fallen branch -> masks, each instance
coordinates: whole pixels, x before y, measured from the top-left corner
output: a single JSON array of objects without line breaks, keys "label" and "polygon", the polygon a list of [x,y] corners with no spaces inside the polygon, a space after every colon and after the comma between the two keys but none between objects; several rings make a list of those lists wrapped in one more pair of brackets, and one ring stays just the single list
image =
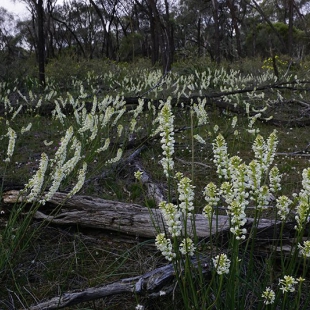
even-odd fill
[{"label": "fallen branch", "polygon": [[[67,292],[60,296],[55,297],[49,300],[27,308],[30,310],[46,310],[59,309],[77,304],[102,298],[113,295],[127,293],[144,294],[148,294],[148,296],[155,297],[159,296],[161,291],[168,293],[171,289],[175,275],[173,265],[170,264],[165,266],[155,269],[143,275],[124,279],[106,285],[88,288],[77,292]],[[209,259],[202,259],[199,261],[200,267],[202,263],[206,267],[203,270],[204,274],[211,269],[207,268],[209,265]],[[197,267],[198,263],[196,259],[193,262],[193,266]]]}]

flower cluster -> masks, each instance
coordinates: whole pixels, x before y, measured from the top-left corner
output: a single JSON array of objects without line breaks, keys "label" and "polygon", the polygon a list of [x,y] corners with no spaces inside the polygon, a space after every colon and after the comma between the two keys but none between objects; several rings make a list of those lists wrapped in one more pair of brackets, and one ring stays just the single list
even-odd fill
[{"label": "flower cluster", "polygon": [[123,150],[120,148],[119,148],[115,157],[106,161],[105,163],[106,165],[111,164],[118,162],[121,158],[123,153]]},{"label": "flower cluster", "polygon": [[283,279],[279,279],[279,283],[280,289],[283,293],[290,292],[294,292],[295,290],[295,286],[298,282],[291,276],[284,276],[284,278]]},{"label": "flower cluster", "polygon": [[61,138],[61,141],[60,146],[57,150],[54,158],[51,162],[59,167],[62,166],[66,158],[67,154],[67,147],[73,135],[73,128],[71,125],[67,130],[65,136]]},{"label": "flower cluster", "polygon": [[96,153],[99,153],[107,150],[110,144],[110,138],[106,138],[108,139],[105,139],[105,141],[104,145],[96,150]]},{"label": "flower cluster", "polygon": [[235,156],[230,159],[230,164],[231,183],[231,187],[227,187],[224,193],[223,193],[226,197],[226,201],[228,205],[227,213],[231,218],[231,226],[230,231],[235,235],[237,240],[241,239],[245,239],[246,229],[242,228],[246,222],[246,218],[245,209],[249,202],[248,199],[249,195],[246,191],[247,185],[247,168],[245,164],[241,162],[241,158]]},{"label": "flower cluster", "polygon": [[298,247],[300,251],[300,254],[304,257],[305,257],[309,258],[310,256],[310,241],[308,240],[306,241],[304,241],[303,246],[300,244],[298,244]]},{"label": "flower cluster", "polygon": [[[252,147],[255,154],[255,159],[251,161],[248,165],[242,162],[241,158],[237,156],[230,157],[227,153],[227,146],[224,137],[219,133],[213,144],[214,162],[217,167],[217,173],[220,179],[225,180],[221,185],[219,193],[225,200],[227,206],[227,213],[231,218],[231,232],[235,234],[237,239],[245,239],[246,229],[242,228],[246,221],[246,217],[245,210],[249,203],[253,201],[257,210],[262,210],[268,208],[272,196],[271,193],[277,193],[281,188],[280,182],[281,176],[277,167],[270,168],[275,156],[276,147],[278,142],[275,130],[268,138],[266,143],[261,135],[257,135]],[[212,211],[212,205],[208,204],[203,211],[209,218]],[[269,169],[270,169],[269,178],[270,188],[262,182],[268,178]]]},{"label": "flower cluster", "polygon": [[196,249],[193,242],[190,238],[185,238],[181,243],[179,247],[180,252],[184,255],[186,255],[193,256]]},{"label": "flower cluster", "polygon": [[172,261],[176,256],[177,255],[173,252],[172,247],[171,240],[166,238],[164,233],[161,233],[156,236],[155,244],[158,249],[159,250],[160,250],[162,254],[168,261]]},{"label": "flower cluster", "polygon": [[182,225],[180,220],[181,216],[181,213],[175,205],[171,203],[162,202],[158,205],[163,214],[166,223],[168,227],[168,231],[171,233],[172,237],[180,236],[181,235]]},{"label": "flower cluster", "polygon": [[49,189],[49,190],[42,200],[39,202],[42,204],[51,199],[58,189],[65,175],[63,171],[62,167],[56,167],[56,168],[52,175],[52,184]]},{"label": "flower cluster", "polygon": [[93,115],[90,113],[88,113],[83,120],[82,127],[77,131],[80,133],[86,132],[87,130],[91,130],[94,124],[94,115]]},{"label": "flower cluster", "polygon": [[134,172],[134,176],[138,181],[142,181],[141,180],[143,173],[143,171],[142,173],[139,169],[138,171]]},{"label": "flower cluster", "polygon": [[40,161],[39,168],[33,177],[29,180],[28,184],[25,185],[25,190],[31,189],[30,192],[27,197],[27,201],[30,202],[34,201],[39,195],[44,181],[45,173],[47,169],[48,165],[48,157],[44,152],[43,154],[42,152]]},{"label": "flower cluster", "polygon": [[249,163],[248,168],[248,177],[249,175],[248,182],[248,187],[252,195],[256,195],[255,194],[257,190],[260,186],[262,177],[262,172],[259,163],[256,161],[258,160],[253,160]]},{"label": "flower cluster", "polygon": [[87,168],[87,164],[85,161],[83,164],[83,167],[79,170],[78,175],[78,180],[75,186],[74,187],[67,196],[69,198],[76,194],[82,187],[84,185],[85,179]]},{"label": "flower cluster", "polygon": [[108,106],[106,109],[104,116],[102,116],[100,120],[101,122],[101,127],[102,129],[107,126],[107,125],[114,114],[115,110],[112,106]]},{"label": "flower cluster", "polygon": [[213,212],[213,208],[217,206],[217,204],[219,201],[220,200],[218,190],[216,185],[212,182],[210,182],[205,188],[203,193],[204,195],[204,197],[207,203],[203,210],[203,213],[210,222]]},{"label": "flower cluster", "polygon": [[276,207],[278,209],[278,213],[277,213],[280,217],[281,220],[284,221],[289,213],[290,211],[289,205],[290,206],[292,202],[287,196],[283,195],[279,197],[278,196]]},{"label": "flower cluster", "polygon": [[54,100],[55,105],[55,109],[52,111],[52,115],[55,120],[59,119],[59,121],[60,121],[63,126],[64,124],[64,120],[66,117],[67,116],[63,113],[62,112],[61,108],[59,104],[58,100]]},{"label": "flower cluster", "polygon": [[270,196],[270,192],[268,186],[264,185],[260,187],[258,191],[257,201],[256,208],[259,210],[267,209],[269,204]]},{"label": "flower cluster", "polygon": [[208,122],[208,115],[205,108],[206,101],[205,97],[202,101],[200,100],[202,99],[198,98],[198,105],[196,104],[193,105],[193,107],[198,119],[198,126],[207,124]]},{"label": "flower cluster", "polygon": [[266,305],[273,304],[275,300],[275,292],[269,287],[267,287],[265,291],[262,294],[263,299],[264,297],[264,304]]},{"label": "flower cluster", "polygon": [[267,142],[265,142],[263,137],[261,135],[257,135],[252,147],[253,151],[254,151],[255,157],[258,161],[260,165],[262,172],[262,173],[267,171],[272,163],[274,159],[276,149],[278,142],[278,141],[275,129],[270,135],[267,140]]},{"label": "flower cluster", "polygon": [[179,208],[181,211],[184,217],[191,216],[191,211],[195,210],[194,209],[193,203],[194,197],[194,187],[191,183],[191,181],[188,177],[184,177],[179,181],[178,185],[179,201],[180,201]]},{"label": "flower cluster", "polygon": [[163,151],[163,157],[161,161],[162,167],[163,165],[165,175],[168,177],[174,167],[173,155],[174,153],[174,126],[173,121],[174,123],[174,117],[171,111],[170,99],[168,100],[162,108],[159,115],[159,127],[161,139],[161,143]]},{"label": "flower cluster", "polygon": [[216,256],[216,257],[212,259],[213,263],[213,264],[216,269],[217,274],[222,275],[226,273],[227,275],[229,272],[229,270],[231,261],[228,259],[226,254],[223,253]]},{"label": "flower cluster", "polygon": [[72,150],[74,150],[74,154],[71,159],[70,159],[65,163],[62,166],[62,170],[64,174],[65,177],[69,175],[73,170],[81,158],[81,151],[82,147],[80,141],[77,140],[76,137],[73,137],[72,142],[72,144],[70,148]]},{"label": "flower cluster", "polygon": [[279,169],[275,166],[270,170],[269,179],[270,186],[270,190],[272,193],[276,193],[280,191],[281,189],[281,180],[282,176],[279,172]]},{"label": "flower cluster", "polygon": [[217,167],[217,173],[220,179],[221,178],[228,179],[228,161],[227,146],[226,142],[224,138],[220,133],[216,138],[214,143],[212,144],[213,146],[214,159],[213,161]]},{"label": "flower cluster", "polygon": [[29,123],[26,127],[22,127],[21,132],[21,134],[25,134],[23,133],[30,131],[31,127],[32,127],[32,123]]},{"label": "flower cluster", "polygon": [[118,137],[121,137],[123,130],[123,125],[119,124],[117,128]]},{"label": "flower cluster", "polygon": [[206,141],[198,134],[197,134],[193,136],[198,142],[202,144],[206,144]]},{"label": "flower cluster", "polygon": [[6,157],[5,162],[10,162],[12,156],[15,148],[15,143],[17,136],[15,131],[10,127],[9,126],[7,135],[9,138],[9,142],[7,152],[7,159]]},{"label": "flower cluster", "polygon": [[309,204],[310,198],[310,168],[308,168],[303,170],[302,177],[302,183],[303,189],[300,191],[298,199],[298,204],[296,208],[296,213],[295,220],[297,221],[297,225],[294,227],[300,232],[303,228],[304,223],[308,222],[309,221],[310,211],[310,202]]},{"label": "flower cluster", "polygon": [[236,125],[238,120],[237,116],[234,116],[232,120],[231,127],[234,128],[235,128]]}]

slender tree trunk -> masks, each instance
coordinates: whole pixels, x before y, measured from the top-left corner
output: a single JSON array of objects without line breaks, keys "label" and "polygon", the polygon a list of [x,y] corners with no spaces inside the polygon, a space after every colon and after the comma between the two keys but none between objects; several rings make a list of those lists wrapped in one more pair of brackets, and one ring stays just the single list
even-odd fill
[{"label": "slender tree trunk", "polygon": [[159,49],[161,48],[162,52],[163,50],[163,41],[161,28],[161,24],[159,16],[157,9],[156,4],[153,0],[148,0],[149,11],[150,23],[151,38],[152,50],[152,57],[151,57],[153,65],[157,63],[159,60]]},{"label": "slender tree trunk", "polygon": [[201,57],[201,44],[202,46],[201,39],[201,18],[200,16],[198,20],[197,31],[197,41],[198,49],[197,51],[198,57]]},{"label": "slender tree trunk", "polygon": [[238,57],[241,58],[242,56],[242,51],[240,37],[240,33],[237,20],[235,6],[235,1],[233,0],[227,0],[227,5],[229,8],[232,21],[232,25],[235,33],[236,45]]},{"label": "slender tree trunk", "polygon": [[37,7],[36,5],[37,14],[37,18],[38,38],[38,54],[39,74],[39,79],[40,85],[44,87],[46,82],[45,81],[45,46],[44,25],[44,17],[43,0],[38,0]]},{"label": "slender tree trunk", "polygon": [[289,20],[288,38],[288,43],[287,41],[288,46],[288,50],[289,56],[293,57],[293,10],[294,8],[293,3],[294,1],[292,0],[288,0],[288,4]]},{"label": "slender tree trunk", "polygon": [[[92,0],[90,0],[91,5],[93,6],[101,21],[104,33],[104,40],[106,51],[105,50],[106,56],[110,59],[115,59],[116,57],[114,51],[113,52],[112,40],[110,32],[106,29],[107,25],[107,24],[100,9],[96,3]],[[111,25],[113,21],[115,12],[115,4],[113,9],[112,16],[112,20],[110,20],[110,24],[109,29],[110,30]]]},{"label": "slender tree trunk", "polygon": [[219,65],[221,61],[220,46],[220,36],[219,27],[218,8],[218,1],[216,0],[212,0],[213,10],[214,27],[214,31],[215,35],[214,34],[215,48],[215,60]]},{"label": "slender tree trunk", "polygon": [[166,10],[165,19],[165,37],[163,41],[164,41],[165,50],[163,54],[164,58],[163,65],[163,72],[166,73],[170,71],[174,60],[174,52],[175,48],[174,43],[174,28],[172,23],[170,19],[170,13],[169,4],[167,0],[165,0],[165,12]]}]

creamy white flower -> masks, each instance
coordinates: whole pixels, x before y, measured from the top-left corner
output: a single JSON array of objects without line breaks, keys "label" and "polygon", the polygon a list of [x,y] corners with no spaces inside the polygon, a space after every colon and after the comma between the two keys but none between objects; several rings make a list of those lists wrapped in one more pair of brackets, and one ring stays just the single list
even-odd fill
[{"label": "creamy white flower", "polygon": [[288,213],[289,215],[290,210],[289,206],[293,203],[292,202],[287,196],[283,195],[279,197],[278,196],[276,207],[278,210],[278,215],[279,215],[281,220],[283,221],[286,220]]},{"label": "creamy white flower", "polygon": [[198,134],[197,134],[193,136],[198,142],[202,144],[206,144],[206,141]]},{"label": "creamy white flower", "polygon": [[134,176],[139,182],[141,180],[143,173],[144,172],[142,172],[138,170],[139,171],[134,172]]},{"label": "creamy white flower", "polygon": [[107,160],[105,164],[107,165],[110,164],[118,162],[121,158],[123,153],[123,151],[120,147],[117,152],[117,154],[114,158]]},{"label": "creamy white flower", "polygon": [[165,103],[160,112],[158,117],[159,125],[159,130],[161,138],[161,143],[163,151],[163,157],[161,161],[165,174],[168,178],[174,167],[173,155],[174,153],[174,124],[173,126],[174,117],[171,111],[170,99],[168,98],[167,102]]},{"label": "creamy white flower", "polygon": [[76,194],[83,186],[85,181],[85,179],[87,168],[87,164],[85,161],[83,164],[83,167],[79,170],[78,175],[78,180],[76,184],[72,190],[71,190],[67,196],[69,198]]},{"label": "creamy white flower", "polygon": [[17,136],[15,131],[10,127],[9,126],[7,135],[9,138],[9,140],[7,152],[7,159],[6,157],[5,162],[10,162],[12,156],[14,152],[15,147],[15,143]]},{"label": "creamy white flower", "polygon": [[65,176],[63,172],[62,167],[56,167],[56,168],[52,175],[52,179],[53,181],[51,186],[50,187],[48,192],[47,193],[40,202],[43,204],[47,201],[49,201],[54,195],[58,189],[64,177]]},{"label": "creamy white flower", "polygon": [[222,254],[217,255],[216,257],[212,259],[214,267],[216,268],[216,272],[220,275],[227,273],[228,275],[231,261],[227,258],[227,255],[222,253]]},{"label": "creamy white flower", "polygon": [[182,225],[180,220],[181,216],[181,213],[175,205],[171,203],[162,202],[158,205],[164,217],[166,223],[168,227],[168,231],[171,233],[172,237],[180,236],[181,234]]},{"label": "creamy white flower", "polygon": [[189,256],[193,256],[196,249],[193,242],[190,238],[185,238],[187,239],[183,239],[183,240],[180,244],[179,248],[180,252],[184,255],[188,254]]},{"label": "creamy white flower", "polygon": [[159,251],[161,251],[162,255],[169,261],[172,261],[176,256],[177,255],[173,252],[172,247],[171,240],[166,238],[164,233],[157,234],[155,244]]},{"label": "creamy white flower", "polygon": [[179,207],[184,217],[185,216],[189,216],[192,210],[193,211],[194,209],[193,203],[194,197],[194,187],[191,183],[191,181],[188,177],[184,177],[179,181],[178,186],[179,200],[180,202]]},{"label": "creamy white flower", "polygon": [[264,303],[265,305],[272,304],[274,303],[275,299],[275,292],[269,287],[267,287],[265,291],[262,294],[263,299],[264,297]]},{"label": "creamy white flower", "polygon": [[103,145],[102,147],[97,149],[96,152],[97,153],[103,152],[103,151],[107,150],[110,144],[110,138],[107,138],[105,141],[104,147]]},{"label": "creamy white flower", "polygon": [[29,194],[26,198],[28,202],[31,202],[35,200],[40,196],[42,187],[43,185],[45,174],[46,171],[48,166],[48,157],[44,152],[43,154],[42,152],[40,161],[39,168],[34,176],[29,180],[28,184],[25,185],[25,190],[30,189],[31,189]]},{"label": "creamy white flower", "polygon": [[300,251],[300,254],[305,257],[309,258],[310,256],[310,240],[308,240],[303,242],[303,246],[300,244],[298,244],[298,247]]},{"label": "creamy white flower", "polygon": [[279,279],[279,283],[280,289],[283,293],[290,292],[294,292],[295,290],[295,286],[298,282],[291,276],[284,276],[283,279]]},{"label": "creamy white flower", "polygon": [[32,123],[29,123],[26,127],[22,127],[21,132],[21,134],[25,134],[23,133],[30,131],[31,127],[32,127]]}]

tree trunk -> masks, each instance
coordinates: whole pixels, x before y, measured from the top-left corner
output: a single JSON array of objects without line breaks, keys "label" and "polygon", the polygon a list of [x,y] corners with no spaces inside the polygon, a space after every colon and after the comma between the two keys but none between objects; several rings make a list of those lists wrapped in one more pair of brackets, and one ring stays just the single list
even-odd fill
[{"label": "tree trunk", "polygon": [[159,49],[163,50],[163,41],[161,28],[161,24],[159,16],[157,9],[156,4],[153,0],[148,0],[148,6],[149,8],[148,12],[150,20],[151,42],[152,46],[151,55],[152,65],[155,65],[159,60]]},{"label": "tree trunk", "polygon": [[220,34],[219,27],[218,8],[218,1],[216,0],[212,0],[213,10],[214,28],[214,33],[215,53],[215,57],[214,57],[217,64],[220,64],[221,60],[220,47]]},{"label": "tree trunk", "polygon": [[242,50],[241,46],[240,33],[237,20],[236,12],[235,1],[233,0],[227,0],[227,4],[229,8],[232,22],[232,25],[235,33],[236,45],[238,57],[241,58],[242,56]]},{"label": "tree trunk", "polygon": [[36,5],[37,14],[37,18],[38,38],[38,54],[39,74],[39,82],[42,87],[45,87],[45,46],[44,25],[44,17],[43,0],[38,0],[37,7]]},{"label": "tree trunk", "polygon": [[289,20],[288,38],[288,43],[287,41],[288,47],[288,53],[291,58],[293,55],[293,8],[294,10],[293,2],[295,1],[291,0],[288,0],[288,4]]}]

